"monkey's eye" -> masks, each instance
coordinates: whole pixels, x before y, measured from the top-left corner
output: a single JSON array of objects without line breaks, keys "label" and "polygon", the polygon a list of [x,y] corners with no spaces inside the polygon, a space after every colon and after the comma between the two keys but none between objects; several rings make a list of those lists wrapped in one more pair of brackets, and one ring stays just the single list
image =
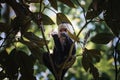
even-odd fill
[{"label": "monkey's eye", "polygon": [[60,28],[60,32],[67,32],[67,29],[66,28],[62,28],[61,30]]}]

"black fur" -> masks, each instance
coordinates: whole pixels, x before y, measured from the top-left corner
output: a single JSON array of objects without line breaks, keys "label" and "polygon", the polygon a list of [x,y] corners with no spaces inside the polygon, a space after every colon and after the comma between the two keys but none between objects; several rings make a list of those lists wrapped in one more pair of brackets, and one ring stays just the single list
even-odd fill
[{"label": "black fur", "polygon": [[[63,33],[61,34],[64,38],[65,36],[65,41],[62,45],[59,38],[57,34],[52,35],[53,37],[55,46],[54,47],[53,54],[51,54],[45,53],[43,57],[43,60],[45,65],[53,74],[55,77],[55,73],[53,71],[51,63],[49,59],[49,54],[53,62],[55,70],[57,71],[55,72],[59,72],[60,68],[61,67],[57,67],[59,66],[63,63],[64,63],[67,58],[68,57],[71,46],[73,43],[73,42],[69,36],[67,34]],[[68,69],[68,68],[64,69],[63,69],[61,77],[62,77],[63,79],[64,75]],[[73,55],[77,52],[76,51],[75,45],[72,51],[72,55]]]}]

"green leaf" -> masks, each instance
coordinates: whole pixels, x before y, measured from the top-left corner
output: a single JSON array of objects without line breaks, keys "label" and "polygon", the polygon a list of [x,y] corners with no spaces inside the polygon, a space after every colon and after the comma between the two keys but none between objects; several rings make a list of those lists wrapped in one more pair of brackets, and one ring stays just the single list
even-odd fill
[{"label": "green leaf", "polygon": [[104,2],[106,1],[102,0],[93,0],[93,1],[90,5],[87,12],[86,17],[86,19],[92,19],[98,16],[103,10],[103,6],[105,3]]},{"label": "green leaf", "polygon": [[57,10],[57,0],[49,0],[49,2],[50,2],[52,7]]},{"label": "green leaf", "polygon": [[51,25],[55,24],[52,19],[48,16],[44,14],[42,14],[42,20],[44,25]]},{"label": "green leaf", "polygon": [[86,72],[90,69],[90,64],[92,61],[92,59],[90,55],[89,57],[88,51],[89,50],[85,48],[83,53],[82,62],[83,68],[84,68]]},{"label": "green leaf", "polygon": [[43,63],[43,52],[42,48],[35,44],[35,43],[27,41],[21,40],[20,42],[27,46],[33,55],[38,59],[41,64]]},{"label": "green leaf", "polygon": [[[45,43],[44,39],[40,38],[33,33],[32,32],[28,32],[24,34],[24,37],[31,41],[32,43],[36,43],[36,44],[40,46],[38,47],[42,47],[46,44]],[[49,42],[48,40],[47,43]]]},{"label": "green leaf", "polygon": [[71,37],[74,41],[79,42],[79,38],[74,34],[73,34],[68,30],[67,29],[68,34],[70,37],[70,39]]},{"label": "green leaf", "polygon": [[[55,24],[52,19],[48,16],[42,13],[37,12],[32,15],[34,15],[36,19],[35,22],[37,23],[41,23],[41,21],[42,21],[44,25],[51,25]],[[40,20],[36,20],[38,19],[38,15],[42,17],[42,19]]]},{"label": "green leaf", "polygon": [[17,52],[16,50],[16,59],[18,62],[16,63],[19,63],[20,70],[21,76],[27,77],[25,76],[29,77],[27,76],[32,76],[34,71],[33,70],[33,65],[34,65],[32,60],[29,55],[26,55],[28,54],[22,51],[18,50]]},{"label": "green leaf", "polygon": [[119,0],[114,0],[116,1],[110,0],[108,2],[107,0],[107,5],[104,15],[105,22],[106,22],[108,26],[116,36],[119,36],[120,30],[120,17],[118,17],[120,13],[120,8],[119,10],[120,5],[119,4]]},{"label": "green leaf", "polygon": [[106,44],[110,42],[114,37],[112,34],[108,33],[100,33],[98,34],[93,37],[92,37],[91,41],[98,44]]},{"label": "green leaf", "polygon": [[57,13],[57,17],[56,20],[58,25],[65,22],[66,23],[68,23],[72,25],[69,19],[62,13]]},{"label": "green leaf", "polygon": [[25,0],[26,2],[31,3],[40,3],[41,0]]},{"label": "green leaf", "polygon": [[58,0],[61,2],[69,6],[70,7],[76,8],[75,7],[75,6],[71,0]]},{"label": "green leaf", "polygon": [[4,50],[0,52],[0,63],[2,66],[6,66],[6,62],[8,57],[8,54],[6,50]]},{"label": "green leaf", "polygon": [[11,27],[12,25],[11,29],[13,29],[15,33],[16,34],[20,29],[22,34],[23,33],[27,32],[28,28],[29,29],[31,22],[31,17],[27,16],[20,15],[20,16],[15,17],[11,22]]},{"label": "green leaf", "polygon": [[[120,23],[119,19],[116,19],[120,17],[119,12],[118,14],[116,9],[116,11],[106,11],[104,14],[104,18],[106,23],[113,33],[117,36],[119,36],[120,30]],[[112,15],[112,13],[113,13],[113,14]],[[114,14],[116,15],[113,15]],[[117,17],[116,18],[116,16],[117,16]]]},{"label": "green leaf", "polygon": [[[108,26],[115,35],[118,36],[120,32],[120,22],[116,21],[112,21],[110,18],[107,22],[106,18],[105,20]],[[109,15],[108,17],[110,17]]]},{"label": "green leaf", "polygon": [[0,22],[0,32],[6,32],[8,29],[9,27],[10,26],[5,23]]},{"label": "green leaf", "polygon": [[89,71],[93,76],[95,80],[98,80],[99,74],[98,70],[92,63],[91,59],[94,57],[96,58],[96,56],[100,56],[100,52],[98,50],[94,49],[89,50],[85,48],[83,54],[82,61],[83,69],[84,67],[85,71],[88,71],[89,69]]},{"label": "green leaf", "polygon": [[82,65],[86,72],[90,69],[88,68],[90,68],[88,59],[84,56],[82,58]]},{"label": "green leaf", "polygon": [[95,58],[95,61],[99,62],[101,57],[101,54],[99,50],[95,49],[89,49],[91,50],[87,50],[88,55],[89,53],[89,57],[90,57],[94,60]]},{"label": "green leaf", "polygon": [[6,68],[6,72],[9,76],[10,75],[12,76],[9,78],[13,78],[13,77],[17,79],[18,75],[18,71],[19,65],[18,61],[16,60],[17,58],[16,53],[16,49],[13,49],[10,53],[7,60],[6,65],[7,63]]},{"label": "green leaf", "polygon": [[95,80],[99,80],[99,73],[97,68],[92,64],[90,64],[90,71],[89,71],[93,76]]}]

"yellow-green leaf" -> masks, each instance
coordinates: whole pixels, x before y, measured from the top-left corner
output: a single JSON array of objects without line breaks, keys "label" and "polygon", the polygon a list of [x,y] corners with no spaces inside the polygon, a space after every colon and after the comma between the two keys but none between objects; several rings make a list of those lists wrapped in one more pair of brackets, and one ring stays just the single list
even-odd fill
[{"label": "yellow-green leaf", "polygon": [[79,42],[79,38],[77,36],[73,34],[68,30],[67,29],[68,34],[74,41]]},{"label": "yellow-green leaf", "polygon": [[57,17],[56,20],[58,25],[65,22],[66,23],[68,23],[72,25],[69,19],[62,13],[57,13]]},{"label": "yellow-green leaf", "polygon": [[44,14],[42,14],[42,20],[44,25],[51,25],[55,24],[52,19],[48,16]]}]

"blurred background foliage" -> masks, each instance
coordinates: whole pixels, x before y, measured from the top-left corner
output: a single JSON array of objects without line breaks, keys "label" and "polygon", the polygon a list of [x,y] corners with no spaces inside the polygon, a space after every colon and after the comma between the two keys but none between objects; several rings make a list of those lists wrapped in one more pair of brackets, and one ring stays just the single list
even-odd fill
[{"label": "blurred background foliage", "polygon": [[[101,79],[99,80],[114,80],[115,78],[115,71],[113,54],[114,48],[113,44],[116,39],[116,38],[112,41],[106,44],[96,44],[89,40],[98,33],[102,33],[106,32],[111,33],[111,31],[107,26],[107,24],[103,21],[99,22],[101,21],[95,22],[94,21],[89,23],[79,36],[79,41],[76,46],[77,52],[76,51],[77,58],[74,64],[68,71],[65,75],[65,80],[93,80],[93,76],[87,71],[87,72],[85,71],[82,65],[82,58],[83,50],[84,46],[88,49],[95,49],[100,50],[101,54],[101,58],[100,62],[93,62],[94,64],[97,68],[99,72]],[[44,8],[42,9],[44,14],[48,16],[51,20],[52,21],[48,23],[56,23],[52,25],[44,25],[45,33],[44,31],[46,39],[49,41],[48,46],[50,50],[51,53],[52,51],[54,46],[53,45],[53,40],[50,33],[53,31],[57,30],[56,13],[64,13],[66,16],[70,21],[74,28],[75,32],[76,35],[85,23],[85,19],[84,14],[86,14],[90,4],[91,4],[92,0],[78,0],[79,2],[79,4],[78,3],[76,0],[71,0],[74,4],[74,8],[71,8],[72,5],[66,5],[59,1],[57,1],[58,10],[55,10],[50,4],[47,0],[44,0],[44,5],[41,5],[42,6],[47,6],[44,11]],[[34,75],[36,76],[37,80],[54,80],[54,76],[51,73],[45,66],[40,64],[41,63],[43,63],[39,60],[35,62],[34,69]],[[9,24],[11,20],[9,19],[14,19],[16,15],[15,14],[14,12],[4,1],[0,0],[1,4],[0,5],[0,14],[1,12],[0,20],[1,26],[2,24],[2,22],[8,23]],[[8,53],[9,53],[15,48],[18,50],[28,53],[26,54],[28,55],[32,54],[31,53],[27,46],[29,46],[30,45],[24,42],[17,42],[17,41],[13,43],[6,47],[5,47]],[[29,2],[26,4],[30,6],[29,8],[31,11],[32,12],[39,12],[40,9],[40,4],[37,2],[34,2],[35,1],[33,0],[24,0]],[[42,37],[42,34],[34,21],[32,21],[30,26],[28,30],[26,31],[31,32],[32,32],[37,36]],[[88,41],[86,44],[86,45],[81,44],[80,42],[84,42],[85,35],[89,32],[90,30],[90,36],[88,37]],[[0,43],[2,46],[4,36],[4,32],[1,31],[4,28],[0,28],[1,33],[0,31],[1,36],[0,39]],[[102,20],[103,18],[103,13],[102,12],[99,16]],[[31,37],[26,35],[25,39],[27,42],[27,37]],[[42,22],[46,24],[47,24],[47,21]],[[18,38],[16,39],[19,39],[19,33],[16,34],[18,34]],[[0,71],[2,71],[2,67],[1,66]],[[9,27],[3,27],[7,29]],[[41,1],[39,0],[34,0],[36,1]],[[18,0],[16,1],[20,1],[22,0]],[[35,3],[31,3],[32,1]],[[84,12],[83,10],[82,8],[84,8]],[[1,46],[1,50],[3,49]],[[119,66],[119,62],[117,65]],[[61,0],[61,1],[65,2],[62,0]],[[81,4],[81,6],[79,5],[80,4]],[[13,36],[15,35],[10,35]],[[54,4],[53,6],[55,6]],[[8,45],[7,43],[6,45]],[[97,18],[96,19],[97,21]],[[24,45],[25,44],[27,45]],[[46,48],[45,49],[46,51]],[[44,50],[43,51],[44,53]]]}]

